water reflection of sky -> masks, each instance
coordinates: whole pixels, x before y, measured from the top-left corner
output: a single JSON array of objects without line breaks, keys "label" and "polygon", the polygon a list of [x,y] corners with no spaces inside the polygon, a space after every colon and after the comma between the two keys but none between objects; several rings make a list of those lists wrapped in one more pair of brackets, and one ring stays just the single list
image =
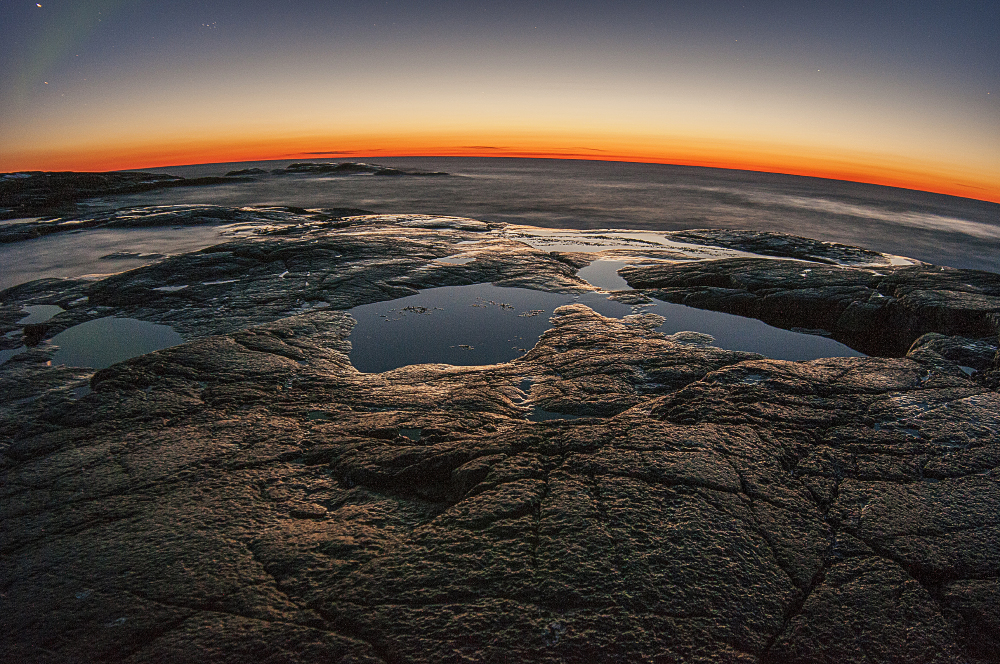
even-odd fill
[{"label": "water reflection of sky", "polygon": [[524,354],[551,325],[549,319],[557,307],[575,302],[582,303],[609,317],[620,317],[632,313],[632,306],[609,300],[604,294],[590,293],[579,295],[552,293],[526,289],[497,287],[489,283],[428,289],[409,297],[355,307],[349,312],[357,321],[349,339],[352,343],[351,362],[361,371],[370,373],[383,371],[411,364],[440,363],[464,366],[492,364],[511,360]]},{"label": "water reflection of sky", "polygon": [[[511,360],[524,354],[551,325],[550,318],[557,307],[573,303],[583,304],[608,317],[620,318],[635,312],[635,308],[608,298],[606,293],[564,294],[478,284],[429,289],[405,298],[355,307],[349,312],[358,322],[351,334],[351,361],[361,372],[374,373],[412,364],[439,363],[463,366],[494,364]],[[720,348],[757,352],[774,359],[805,360],[823,357],[857,356],[861,354],[829,338],[774,328],[754,319],[655,301],[641,309],[662,316],[667,320],[658,330],[667,334],[688,330],[710,334]]]},{"label": "water reflection of sky", "polygon": [[69,328],[53,337],[50,341],[59,347],[52,358],[52,364],[100,369],[125,360],[158,350],[183,343],[184,339],[175,331],[168,326],[127,318],[106,317],[89,321]]},{"label": "water reflection of sky", "polygon": [[[350,337],[352,362],[361,372],[380,372],[411,364],[438,363],[465,366],[494,364],[515,359],[534,346],[541,334],[551,327],[550,317],[558,306],[580,302],[607,317],[620,318],[640,310],[664,316],[665,321],[658,331],[668,334],[690,330],[710,335],[719,348],[756,352],[775,359],[800,360],[861,354],[831,339],[771,327],[757,320],[657,301],[637,307],[612,300],[603,292],[568,294],[480,284],[427,289],[413,296],[355,307],[349,313],[358,321]],[[140,355],[183,343],[183,338],[170,327],[128,318],[105,317],[76,325],[56,335],[51,341],[59,347],[52,358],[52,363],[99,369]],[[590,276],[595,284],[611,289],[622,285],[614,270],[624,261],[598,261]],[[25,322],[43,320],[63,310],[51,304],[27,308]],[[23,347],[0,352],[0,364],[27,349]]]}]

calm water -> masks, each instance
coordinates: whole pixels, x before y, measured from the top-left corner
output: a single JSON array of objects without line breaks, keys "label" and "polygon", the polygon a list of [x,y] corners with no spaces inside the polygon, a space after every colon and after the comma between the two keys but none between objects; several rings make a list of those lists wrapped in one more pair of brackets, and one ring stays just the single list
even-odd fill
[{"label": "calm water", "polygon": [[[573,303],[584,304],[605,316],[619,318],[634,313],[633,307],[609,299],[605,293],[563,294],[478,284],[427,289],[413,296],[355,307],[348,312],[358,321],[349,338],[352,344],[351,361],[362,372],[374,373],[412,364],[439,363],[463,366],[492,364],[512,360],[533,347],[542,333],[551,327],[550,318],[557,307]],[[798,360],[862,355],[842,344],[824,337],[774,328],[754,319],[659,302],[641,309],[662,316],[667,320],[658,330],[668,334],[693,330],[711,335],[720,348],[757,352],[776,359]]]},{"label": "calm water", "polygon": [[[73,326],[55,335],[50,341],[58,347],[51,360],[52,364],[102,369],[119,362],[155,351],[184,343],[184,339],[171,327],[130,318],[104,317]],[[34,305],[23,308],[28,316],[18,322],[26,324],[45,321],[64,310],[56,305]],[[14,356],[28,349],[24,346],[0,351],[0,366]]]},{"label": "calm water", "polygon": [[28,314],[17,322],[23,325],[41,323],[49,320],[58,314],[64,312],[63,308],[57,305],[30,305],[22,308],[22,312]]},{"label": "calm water", "polygon": [[[356,207],[380,213],[412,213],[445,214],[546,227],[669,230],[700,228],[723,228],[777,231],[860,246],[939,264],[1000,272],[1000,204],[903,189],[794,176],[695,167],[564,160],[453,158],[381,158],[369,161],[400,168],[450,172],[453,177],[293,176],[266,176],[257,181],[201,188],[176,189],[116,199],[107,204],[204,203],[227,205],[292,205],[304,207]],[[186,176],[217,175],[239,168],[258,167],[268,169],[286,166],[290,160],[146,169]]]},{"label": "calm water", "polygon": [[107,317],[89,321],[69,328],[53,337],[50,341],[60,347],[52,357],[52,364],[101,369],[134,357],[183,343],[183,339],[178,333],[168,326],[128,318]]},{"label": "calm water", "polygon": [[[45,322],[65,310],[61,307],[56,305],[30,305],[22,307],[22,313],[27,314],[16,322],[22,325],[35,324]],[[16,348],[0,350],[0,366],[11,358],[27,350],[27,346],[22,346]],[[16,331],[8,334],[17,335]]]}]

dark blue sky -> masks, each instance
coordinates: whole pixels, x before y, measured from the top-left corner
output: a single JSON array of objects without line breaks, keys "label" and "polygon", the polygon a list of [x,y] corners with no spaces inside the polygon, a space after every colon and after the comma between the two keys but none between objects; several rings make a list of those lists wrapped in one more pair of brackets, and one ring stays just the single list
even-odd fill
[{"label": "dark blue sky", "polygon": [[[147,0],[49,0],[39,3],[16,0],[0,0],[0,47],[7,76],[16,73],[16,65],[38,56],[38,50],[55,47],[65,51],[49,73],[74,65],[77,52],[95,65],[127,67],[150,58],[180,59],[218,52],[251,53],[269,41],[342,41],[350,47],[370,47],[374,41],[418,47],[422,44],[511,44],[592,41],[595,47],[640,48],[675,43],[728,56],[799,58],[810,64],[848,65],[863,69],[952,78],[977,86],[994,87],[1000,74],[1000,3],[983,1],[929,2],[649,2],[556,2],[398,1],[364,2],[177,0],[158,2]],[[53,33],[66,40],[52,46]]]}]

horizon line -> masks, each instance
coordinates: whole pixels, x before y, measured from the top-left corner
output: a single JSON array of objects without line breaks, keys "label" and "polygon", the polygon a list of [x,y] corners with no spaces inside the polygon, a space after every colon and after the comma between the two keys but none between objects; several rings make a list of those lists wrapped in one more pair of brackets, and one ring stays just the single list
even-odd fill
[{"label": "horizon line", "polygon": [[117,167],[104,170],[48,170],[35,168],[11,171],[7,173],[30,172],[53,172],[104,173],[128,171],[161,170],[169,168],[270,161],[293,161],[304,158],[320,158],[327,156],[336,159],[453,158],[509,159],[541,159],[557,161],[591,161],[607,163],[628,163],[699,168],[801,177],[877,186],[965,199],[984,203],[1000,205],[1000,191],[992,197],[976,197],[965,192],[959,193],[963,189],[986,189],[971,185],[925,188],[905,181],[916,178],[895,177],[875,178],[853,177],[848,173],[837,173],[830,169],[808,168],[774,169],[743,164],[726,163],[722,160],[706,160],[686,159],[675,160],[588,153],[520,150],[487,146],[462,146],[470,148],[475,147],[489,152],[481,155],[474,150],[455,152],[407,154],[382,151],[356,150],[300,152],[273,157],[185,162],[178,160],[152,165]]}]

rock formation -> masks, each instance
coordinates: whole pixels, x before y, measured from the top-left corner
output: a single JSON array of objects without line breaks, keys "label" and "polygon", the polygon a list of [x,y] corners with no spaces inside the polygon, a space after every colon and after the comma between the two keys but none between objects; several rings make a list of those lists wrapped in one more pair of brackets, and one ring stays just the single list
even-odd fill
[{"label": "rock formation", "polygon": [[172,175],[140,172],[107,172],[91,173],[69,172],[23,172],[19,173],[0,174],[0,219],[11,219],[21,217],[65,215],[76,215],[79,211],[77,202],[94,197],[135,193],[175,187],[203,186],[231,182],[230,178],[214,177],[184,178]]},{"label": "rock formation", "polygon": [[[625,299],[656,298],[749,315],[789,328],[822,329],[872,356],[789,362],[714,347],[693,335],[662,335],[654,315],[609,319],[580,304],[558,308],[536,346],[512,362],[486,366],[415,365],[379,374],[361,374],[350,364],[351,307],[440,286],[483,282],[570,293],[594,290],[575,273],[599,254],[549,252],[514,239],[503,224],[417,216],[347,216],[329,211],[264,210],[256,234],[100,280],[41,280],[0,292],[0,343],[11,349],[23,344],[22,305],[56,303],[67,310],[33,331],[39,342],[0,365],[0,597],[3,619],[0,648],[11,661],[218,662],[1000,662],[1000,363],[996,358],[1000,288],[997,275],[893,262],[854,248],[826,247],[816,261],[810,240],[772,235],[769,250],[785,242],[797,255],[688,260],[631,247]],[[170,324],[189,342],[98,370],[50,365],[52,335],[82,321],[112,315]],[[533,406],[577,417],[536,422],[526,419]],[[726,246],[732,232],[699,231],[699,244]],[[462,251],[475,259],[456,265],[436,260]]]},{"label": "rock formation", "polygon": [[355,175],[362,174],[367,175],[399,177],[404,176],[445,176],[449,173],[441,172],[432,172],[394,168],[381,165],[357,162],[320,163],[310,162],[292,163],[284,168],[271,170],[275,175]]}]

